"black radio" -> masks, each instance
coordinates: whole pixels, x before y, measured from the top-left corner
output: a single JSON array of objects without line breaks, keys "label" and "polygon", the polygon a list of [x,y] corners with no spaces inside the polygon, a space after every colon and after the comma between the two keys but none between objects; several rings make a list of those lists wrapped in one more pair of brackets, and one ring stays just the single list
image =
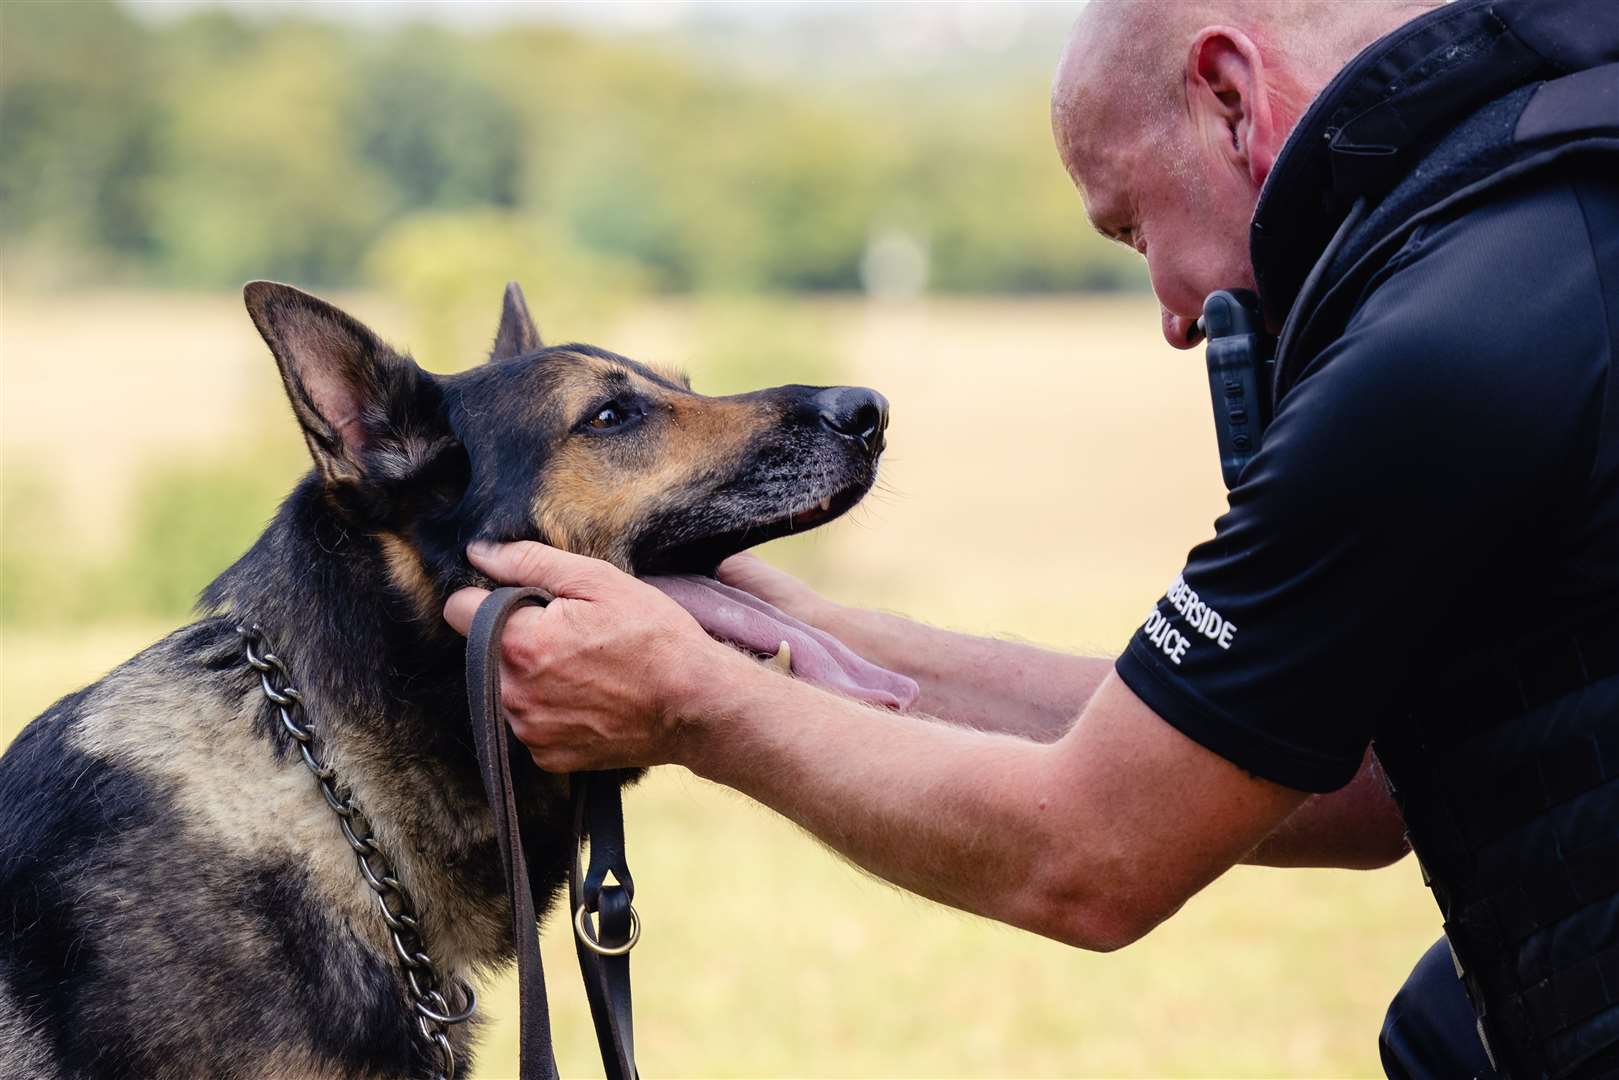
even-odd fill
[{"label": "black radio", "polygon": [[1224,484],[1228,490],[1234,487],[1241,469],[1257,454],[1265,428],[1271,419],[1275,339],[1266,333],[1257,295],[1250,290],[1219,290],[1206,297],[1199,325],[1207,340],[1206,359]]}]

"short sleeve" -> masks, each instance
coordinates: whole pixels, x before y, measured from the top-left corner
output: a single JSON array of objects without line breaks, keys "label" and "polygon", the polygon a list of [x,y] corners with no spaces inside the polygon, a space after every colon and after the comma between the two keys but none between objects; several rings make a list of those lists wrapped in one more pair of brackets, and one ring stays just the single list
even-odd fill
[{"label": "short sleeve", "polygon": [[1596,272],[1573,198],[1544,190],[1523,205],[1469,215],[1424,234],[1380,281],[1337,341],[1314,360],[1281,403],[1259,453],[1244,471],[1212,538],[1198,546],[1116,663],[1117,673],[1155,712],[1193,739],[1256,775],[1301,791],[1332,791],[1353,777],[1381,719],[1395,709],[1406,684],[1488,631],[1491,589],[1513,587],[1497,576],[1564,498],[1566,481],[1579,471],[1580,436],[1608,349]]}]

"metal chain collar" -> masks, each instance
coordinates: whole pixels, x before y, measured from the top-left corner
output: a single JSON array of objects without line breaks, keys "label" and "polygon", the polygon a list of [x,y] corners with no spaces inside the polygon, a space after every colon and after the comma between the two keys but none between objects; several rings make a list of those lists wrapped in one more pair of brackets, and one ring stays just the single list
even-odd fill
[{"label": "metal chain collar", "polygon": [[455,1080],[458,1065],[447,1034],[452,1026],[469,1020],[477,1005],[471,985],[455,980],[465,1004],[458,1010],[452,1009],[444,991],[450,986],[425,948],[414,905],[372,833],[362,812],[355,806],[350,793],[334,784],[336,774],[317,754],[314,731],[299,718],[307,720],[301,692],[293,685],[284,662],[269,648],[259,624],[235,627],[244,644],[247,663],[258,673],[264,696],[276,707],[283,728],[295,742],[324,799],[336,816],[343,836],[355,856],[362,877],[373,892],[407,982],[415,1028],[430,1057],[437,1062],[433,1080]]}]

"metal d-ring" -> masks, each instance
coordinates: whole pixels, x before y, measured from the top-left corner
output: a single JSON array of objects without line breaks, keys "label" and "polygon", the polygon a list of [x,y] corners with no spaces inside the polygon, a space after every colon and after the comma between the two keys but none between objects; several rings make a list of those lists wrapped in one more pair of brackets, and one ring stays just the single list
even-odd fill
[{"label": "metal d-ring", "polygon": [[593,952],[604,957],[614,957],[627,955],[639,941],[641,926],[638,914],[631,903],[630,908],[630,925],[628,941],[619,946],[604,946],[588,931],[586,922],[587,910],[585,904],[580,904],[574,917],[574,929],[580,941]]}]

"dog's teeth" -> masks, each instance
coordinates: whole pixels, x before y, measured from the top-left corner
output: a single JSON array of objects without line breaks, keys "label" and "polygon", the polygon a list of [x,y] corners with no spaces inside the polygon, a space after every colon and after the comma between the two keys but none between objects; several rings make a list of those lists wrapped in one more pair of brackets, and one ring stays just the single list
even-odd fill
[{"label": "dog's teeth", "polygon": [[766,661],[768,665],[775,668],[785,674],[791,674],[791,653],[790,644],[785,640],[781,640],[777,653]]},{"label": "dog's teeth", "polygon": [[818,505],[820,510],[824,512],[830,511],[832,501],[830,496],[822,499]]}]

